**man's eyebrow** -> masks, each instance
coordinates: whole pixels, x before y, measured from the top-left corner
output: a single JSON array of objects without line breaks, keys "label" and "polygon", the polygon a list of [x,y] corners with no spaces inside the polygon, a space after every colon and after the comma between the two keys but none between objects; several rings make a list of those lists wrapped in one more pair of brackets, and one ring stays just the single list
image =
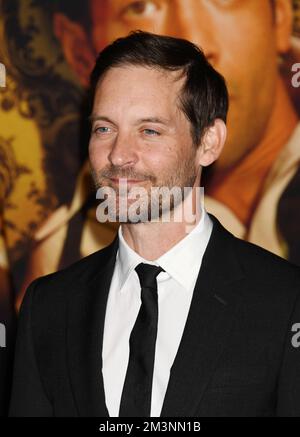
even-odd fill
[{"label": "man's eyebrow", "polygon": [[108,117],[95,114],[91,114],[88,118],[88,120],[92,123],[96,121],[105,121],[113,124],[113,121]]},{"label": "man's eyebrow", "polygon": [[167,125],[170,124],[170,120],[166,119],[167,118],[153,117],[149,117],[145,118],[142,118],[137,120],[135,124],[148,123],[155,123]]},{"label": "man's eyebrow", "polygon": [[[170,120],[166,119],[167,118],[155,117],[145,117],[147,118],[142,118],[138,119],[135,123],[137,125],[144,123],[154,123],[167,125],[170,124]],[[95,122],[96,121],[105,121],[114,124],[114,122],[108,117],[95,114],[91,114],[88,118],[91,123]]]}]

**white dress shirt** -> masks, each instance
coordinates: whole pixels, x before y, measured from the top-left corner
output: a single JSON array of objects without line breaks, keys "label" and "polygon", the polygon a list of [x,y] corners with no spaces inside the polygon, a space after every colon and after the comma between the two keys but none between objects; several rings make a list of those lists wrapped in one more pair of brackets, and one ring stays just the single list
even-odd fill
[{"label": "white dress shirt", "polygon": [[142,262],[161,266],[165,271],[160,273],[157,277],[158,293],[158,324],[152,389],[151,410],[151,417],[159,417],[168,385],[170,370],[176,355],[180,343],[190,306],[195,284],[201,264],[211,233],[213,225],[207,213],[203,209],[200,220],[196,227],[168,251],[153,262],[146,260],[129,247],[122,235],[122,226],[118,229],[119,245],[115,267],[109,292],[106,310],[102,353],[103,365],[102,372],[103,376],[106,404],[110,417],[118,417],[121,397],[129,359],[129,338],[137,317],[141,303],[141,287],[135,267]]}]

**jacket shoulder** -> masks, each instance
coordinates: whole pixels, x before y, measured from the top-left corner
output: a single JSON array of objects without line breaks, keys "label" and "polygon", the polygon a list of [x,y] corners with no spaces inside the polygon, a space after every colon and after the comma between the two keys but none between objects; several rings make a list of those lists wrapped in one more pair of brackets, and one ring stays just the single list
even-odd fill
[{"label": "jacket shoulder", "polygon": [[84,284],[92,280],[95,275],[104,270],[107,263],[116,255],[118,244],[117,237],[109,246],[108,246],[79,260],[67,267],[58,271],[36,278],[28,287],[24,296],[31,294],[30,299],[37,304],[49,304],[60,305],[74,289],[80,287],[80,284]]},{"label": "jacket shoulder", "polygon": [[[256,303],[260,303],[270,308],[276,306],[284,311],[284,307],[288,309],[294,304],[298,297],[300,292],[300,267],[295,265],[284,259],[259,246],[236,237],[222,226],[222,225],[214,216],[210,215],[214,222],[215,234],[214,250],[218,250],[223,254],[218,256],[218,260],[224,264],[227,269],[234,268],[244,277],[244,296],[248,302]],[[229,263],[228,259],[232,260]]]},{"label": "jacket shoulder", "polygon": [[233,236],[235,246],[244,268],[248,271],[267,278],[275,278],[281,276],[300,283],[300,267],[265,249],[257,245],[240,239]]}]

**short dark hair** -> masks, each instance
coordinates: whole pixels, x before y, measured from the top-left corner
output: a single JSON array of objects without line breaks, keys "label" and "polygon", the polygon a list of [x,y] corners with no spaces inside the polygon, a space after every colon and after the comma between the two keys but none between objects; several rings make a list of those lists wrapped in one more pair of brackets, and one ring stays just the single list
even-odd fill
[{"label": "short dark hair", "polygon": [[219,118],[226,122],[228,107],[228,92],[224,78],[209,63],[201,49],[192,43],[184,39],[158,35],[141,31],[133,31],[127,37],[119,38],[102,50],[97,58],[95,66],[91,74],[91,106],[93,101],[97,85],[99,81],[110,68],[128,65],[143,66],[162,70],[182,72],[180,76],[187,78],[179,96],[181,109],[191,123],[191,133],[194,144],[199,145],[204,131],[214,123],[215,119]]}]

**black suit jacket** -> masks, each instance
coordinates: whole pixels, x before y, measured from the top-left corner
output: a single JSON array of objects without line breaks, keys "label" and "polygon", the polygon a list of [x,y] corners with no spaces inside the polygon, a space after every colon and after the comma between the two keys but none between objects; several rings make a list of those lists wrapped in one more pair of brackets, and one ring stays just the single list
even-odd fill
[{"label": "black suit jacket", "polygon": [[[300,322],[300,276],[298,268],[256,246],[238,239],[225,230],[215,218],[211,216],[214,223],[212,234],[202,261],[182,339],[170,373],[170,377],[160,417],[237,416],[300,416],[300,349],[292,339],[295,334],[292,330],[293,325]],[[10,416],[108,416],[105,400],[102,372],[102,340],[107,298],[115,263],[118,241],[117,237],[110,246],[79,261],[66,269],[37,279],[29,286],[21,308],[19,323],[10,411]]]}]

